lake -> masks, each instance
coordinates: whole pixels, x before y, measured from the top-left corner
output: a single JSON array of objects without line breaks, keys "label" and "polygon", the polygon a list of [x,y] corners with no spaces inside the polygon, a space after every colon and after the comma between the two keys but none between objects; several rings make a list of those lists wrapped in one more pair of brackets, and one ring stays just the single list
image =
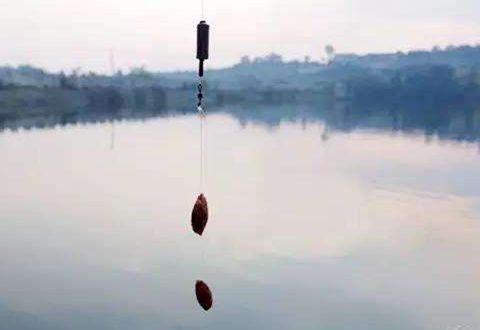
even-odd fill
[{"label": "lake", "polygon": [[[1,224],[0,229],[0,329],[310,329],[381,330],[387,329],[480,330],[480,154],[478,144],[411,131],[380,129],[375,124],[346,129],[333,128],[321,119],[291,118],[292,108],[272,125],[216,111],[207,118],[207,160],[204,190],[209,201],[210,219],[202,239],[193,233],[190,226],[191,209],[200,189],[199,166],[199,119],[193,114],[167,116],[140,121],[122,121],[51,127],[47,129],[5,130],[0,135]],[[213,292],[214,306],[205,313],[195,300],[195,281],[204,280]]]}]

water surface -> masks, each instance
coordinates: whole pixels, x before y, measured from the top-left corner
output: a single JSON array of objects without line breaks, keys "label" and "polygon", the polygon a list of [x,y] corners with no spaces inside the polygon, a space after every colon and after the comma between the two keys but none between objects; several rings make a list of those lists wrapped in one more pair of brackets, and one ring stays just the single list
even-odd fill
[{"label": "water surface", "polygon": [[[480,329],[480,243],[480,161],[478,145],[416,134],[369,129],[331,130],[320,120],[279,121],[275,126],[238,120],[221,112],[208,117],[207,179],[205,189],[210,205],[211,219],[202,239],[190,231],[189,215],[199,189],[199,118],[189,115],[152,119],[147,121],[92,124],[42,130],[4,131],[0,136],[0,199],[0,240],[0,309],[1,329],[366,329],[446,329]],[[194,297],[194,281],[203,279],[212,289],[215,301],[211,312],[202,312]]]}]

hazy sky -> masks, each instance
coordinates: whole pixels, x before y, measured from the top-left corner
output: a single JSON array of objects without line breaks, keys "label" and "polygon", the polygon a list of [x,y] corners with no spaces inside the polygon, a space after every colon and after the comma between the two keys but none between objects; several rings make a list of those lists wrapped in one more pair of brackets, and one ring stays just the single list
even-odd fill
[{"label": "hazy sky", "polygon": [[[219,67],[236,63],[241,55],[259,56],[274,51],[282,54],[287,58],[303,58],[306,54],[315,59],[323,58],[323,46],[331,42],[339,52],[378,52],[430,48],[435,45],[445,46],[449,44],[480,43],[480,0],[474,0],[250,0],[237,1],[219,0],[205,0],[205,17],[212,26],[212,41],[210,67]],[[80,67],[86,71],[90,70],[109,72],[109,48],[114,50],[116,67],[125,69],[142,64],[153,70],[167,70],[192,68],[196,65],[194,56],[195,33],[194,28],[201,15],[201,0],[20,0],[0,0],[2,11],[0,22],[0,38],[2,45],[0,56],[0,65],[28,63],[55,71]]]}]

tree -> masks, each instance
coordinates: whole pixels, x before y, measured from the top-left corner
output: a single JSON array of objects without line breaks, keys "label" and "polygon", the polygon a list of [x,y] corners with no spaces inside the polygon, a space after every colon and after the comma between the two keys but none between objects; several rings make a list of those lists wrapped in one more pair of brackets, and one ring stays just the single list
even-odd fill
[{"label": "tree", "polygon": [[244,65],[252,63],[251,62],[250,57],[247,55],[243,56],[242,56],[240,60],[240,63]]},{"label": "tree", "polygon": [[331,45],[329,44],[325,46],[325,52],[327,56],[327,59],[328,63],[332,62],[334,60],[335,56],[335,48]]},{"label": "tree", "polygon": [[67,89],[69,87],[68,83],[67,78],[63,71],[60,73],[59,80],[60,88],[65,89]]},{"label": "tree", "polygon": [[129,74],[134,77],[143,78],[151,78],[152,75],[146,70],[145,66],[141,66],[139,67],[134,67],[130,69],[130,73]]},{"label": "tree", "polygon": [[282,63],[283,61],[283,60],[282,56],[275,53],[271,53],[265,57],[265,61],[267,62],[274,63]]}]

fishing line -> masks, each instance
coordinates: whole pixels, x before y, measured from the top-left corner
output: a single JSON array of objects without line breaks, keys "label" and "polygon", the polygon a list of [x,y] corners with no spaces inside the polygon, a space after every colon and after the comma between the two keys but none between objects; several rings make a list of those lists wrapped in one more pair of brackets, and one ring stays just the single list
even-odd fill
[{"label": "fishing line", "polygon": [[205,190],[207,189],[208,177],[208,137],[207,120],[207,116],[205,115],[203,121],[204,119],[204,176]]},{"label": "fishing line", "polygon": [[204,191],[205,177],[205,164],[206,160],[205,149],[206,140],[205,137],[206,129],[204,127],[204,123],[206,115],[204,111],[201,107],[198,107],[198,109],[200,120],[200,182],[199,193],[203,193]]}]

